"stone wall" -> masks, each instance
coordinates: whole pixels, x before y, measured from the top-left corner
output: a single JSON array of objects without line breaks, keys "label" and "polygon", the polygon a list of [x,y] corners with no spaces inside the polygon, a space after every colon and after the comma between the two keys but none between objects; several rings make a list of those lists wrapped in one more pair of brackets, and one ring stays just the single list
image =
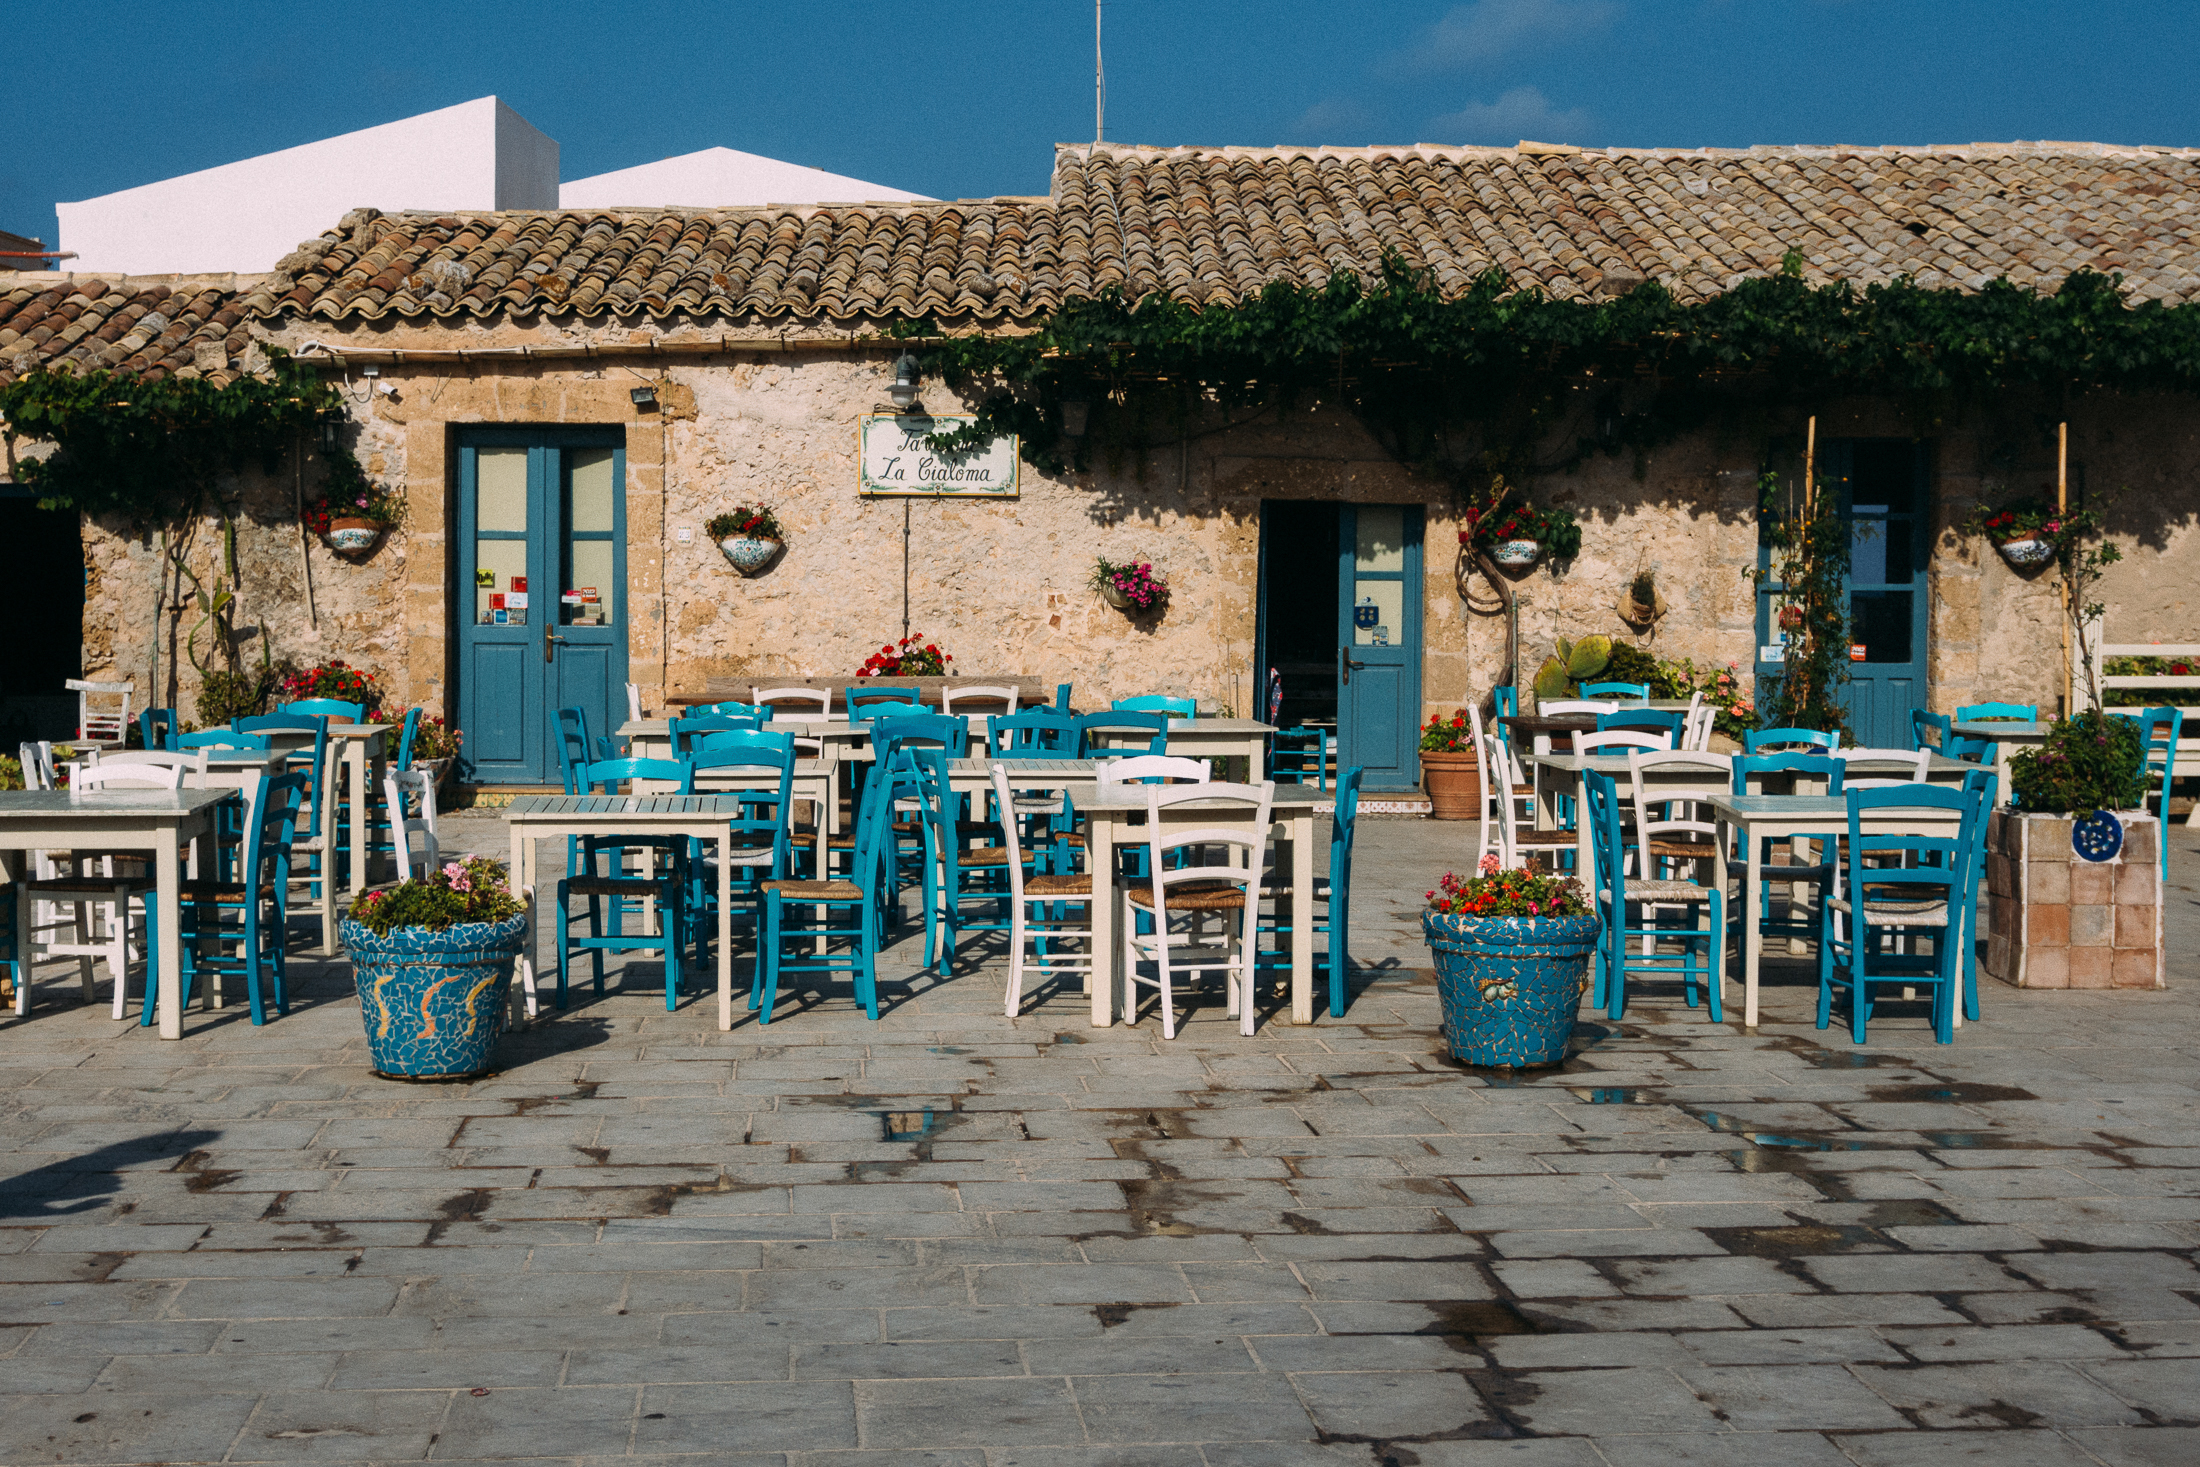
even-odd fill
[{"label": "stone wall", "polygon": [[[856,419],[883,402],[892,351],[845,337],[817,337],[805,349],[551,360],[449,355],[385,365],[375,391],[351,375],[354,446],[373,477],[405,488],[408,521],[362,566],[310,546],[310,613],[289,474],[244,483],[242,622],[268,626],[276,652],[303,662],[339,656],[377,672],[394,700],[442,711],[451,677],[457,431],[472,423],[610,424],[626,432],[630,671],[650,705],[728,677],[846,675],[902,629],[902,531],[909,528],[909,624],[951,652],[964,675],[1006,670],[1078,684],[1080,702],[1144,692],[1191,693],[1243,713],[1252,709],[1259,505],[1265,497],[1426,506],[1424,715],[1483,696],[1504,666],[1505,622],[1479,576],[1463,599],[1455,583],[1458,522],[1444,486],[1393,462],[1351,418],[1319,408],[1233,427],[1211,422],[1145,458],[1051,479],[1025,467],[1022,497],[1012,502],[863,500],[856,493]],[[1523,673],[1562,635],[1627,636],[1659,655],[1751,667],[1758,442],[1708,432],[1636,460],[1603,456],[1538,482],[1537,497],[1573,508],[1584,524],[1584,553],[1563,575],[1540,567],[1518,584]],[[1925,434],[1936,440],[1938,497],[1929,654],[1935,707],[1994,696],[2055,704],[2062,645],[2053,580],[2024,580],[1951,528],[1978,498],[2052,485],[2052,439],[2042,450],[2039,403],[1926,421],[1871,403],[1828,405],[1821,437]],[[2071,410],[2073,459],[2092,492],[2122,488],[2113,526],[2129,557],[2104,588],[2117,639],[2200,640],[2190,600],[2200,416],[2190,403],[2090,401]],[[154,551],[102,526],[88,533],[87,672],[145,676],[152,653]],[[288,327],[275,339],[382,351],[627,343],[625,328],[334,326]],[[787,528],[788,553],[752,581],[735,574],[702,529],[709,516],[742,500],[772,504]],[[1134,623],[1087,588],[1094,557],[1150,559],[1173,588],[1168,613]],[[1615,612],[1622,588],[1640,568],[1652,569],[1671,612],[1651,634],[1634,635]],[[637,409],[629,391],[644,380],[657,386],[660,411]],[[935,381],[924,394],[935,413],[960,405]],[[212,568],[215,540],[203,533],[196,563]],[[181,705],[189,713],[195,675],[184,667]],[[163,684],[176,663],[163,645]]]}]

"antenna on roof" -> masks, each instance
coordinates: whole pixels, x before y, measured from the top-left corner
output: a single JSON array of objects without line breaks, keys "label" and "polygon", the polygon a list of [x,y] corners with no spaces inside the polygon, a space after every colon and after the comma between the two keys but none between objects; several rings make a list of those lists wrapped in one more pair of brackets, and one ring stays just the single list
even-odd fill
[{"label": "antenna on roof", "polygon": [[1104,139],[1104,111],[1105,87],[1101,40],[1101,28],[1103,0],[1095,0],[1095,61],[1096,83],[1095,112],[1095,143]]}]

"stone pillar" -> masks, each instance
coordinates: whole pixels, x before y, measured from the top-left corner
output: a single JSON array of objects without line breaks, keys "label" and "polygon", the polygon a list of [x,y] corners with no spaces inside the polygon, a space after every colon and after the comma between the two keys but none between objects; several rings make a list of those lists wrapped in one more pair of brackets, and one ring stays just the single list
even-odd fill
[{"label": "stone pillar", "polygon": [[2072,818],[2019,812],[2004,807],[1991,813],[1988,844],[1988,893],[1991,929],[1985,966],[1989,975],[2019,988],[2165,988],[2158,821],[2142,812],[2119,813],[2125,832],[2122,851],[2106,863],[2086,861],[2071,848]]}]

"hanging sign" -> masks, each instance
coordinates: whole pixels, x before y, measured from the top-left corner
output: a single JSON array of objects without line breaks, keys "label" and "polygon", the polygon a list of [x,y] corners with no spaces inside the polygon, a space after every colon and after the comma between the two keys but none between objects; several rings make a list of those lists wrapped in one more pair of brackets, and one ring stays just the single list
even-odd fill
[{"label": "hanging sign", "polygon": [[1018,439],[1014,436],[995,439],[981,449],[945,455],[925,445],[927,436],[957,429],[976,420],[971,416],[865,414],[859,421],[859,459],[860,493],[867,496],[1014,498],[1019,494]]}]

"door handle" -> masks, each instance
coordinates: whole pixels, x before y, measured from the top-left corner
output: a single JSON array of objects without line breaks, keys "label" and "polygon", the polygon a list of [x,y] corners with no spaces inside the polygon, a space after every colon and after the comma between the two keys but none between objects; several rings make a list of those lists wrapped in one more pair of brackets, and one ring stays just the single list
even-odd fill
[{"label": "door handle", "polygon": [[1349,685],[1351,670],[1365,669],[1366,663],[1351,659],[1347,648],[1341,646],[1339,650],[1340,670],[1340,682]]},{"label": "door handle", "polygon": [[554,662],[554,644],[565,643],[568,639],[550,632],[546,628],[544,644],[545,663]]}]

